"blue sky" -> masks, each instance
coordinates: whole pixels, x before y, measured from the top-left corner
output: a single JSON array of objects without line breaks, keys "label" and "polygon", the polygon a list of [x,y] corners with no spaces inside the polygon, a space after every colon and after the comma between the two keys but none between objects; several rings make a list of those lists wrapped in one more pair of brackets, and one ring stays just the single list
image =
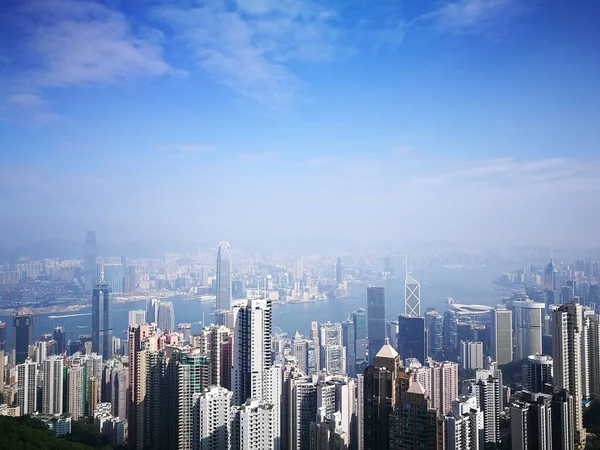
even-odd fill
[{"label": "blue sky", "polygon": [[597,25],[600,3],[593,1],[567,2],[551,0],[355,1],[256,0],[140,1],[8,0],[0,14],[0,200],[4,218],[0,226],[0,246],[53,238],[79,239],[87,228],[97,229],[99,238],[116,243],[144,237],[191,241],[226,240],[260,248],[267,242],[285,246],[299,237],[312,242],[401,244],[421,240],[444,240],[466,245],[510,245],[533,244],[559,246],[600,245],[597,229],[599,200],[600,36]]}]

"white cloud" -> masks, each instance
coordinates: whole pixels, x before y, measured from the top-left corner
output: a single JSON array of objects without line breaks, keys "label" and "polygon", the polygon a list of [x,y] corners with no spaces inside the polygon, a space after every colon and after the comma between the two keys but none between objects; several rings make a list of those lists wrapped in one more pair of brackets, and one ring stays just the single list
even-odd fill
[{"label": "white cloud", "polygon": [[486,29],[495,21],[502,18],[502,16],[512,16],[519,6],[515,4],[514,0],[457,0],[447,2],[435,10],[419,18],[417,22],[426,21],[430,21],[439,31],[455,32],[480,31]]},{"label": "white cloud", "polygon": [[294,1],[247,0],[238,2],[234,7],[228,7],[223,0],[209,0],[201,6],[188,8],[172,6],[166,6],[155,10],[155,16],[171,26],[175,35],[188,44],[203,68],[218,82],[231,88],[239,94],[253,99],[286,100],[292,97],[302,84],[288,64],[295,61],[328,61],[333,57],[336,32],[330,21],[335,16],[317,4],[308,0]]}]

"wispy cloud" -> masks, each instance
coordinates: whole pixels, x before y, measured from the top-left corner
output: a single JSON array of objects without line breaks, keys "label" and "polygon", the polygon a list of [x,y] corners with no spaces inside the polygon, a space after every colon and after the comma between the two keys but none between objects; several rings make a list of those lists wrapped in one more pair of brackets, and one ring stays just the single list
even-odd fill
[{"label": "wispy cloud", "polygon": [[33,94],[17,94],[11,95],[8,99],[7,104],[19,106],[25,108],[34,108],[42,106],[43,102],[40,96]]},{"label": "wispy cloud", "polygon": [[213,147],[209,145],[203,144],[171,144],[157,147],[156,150],[162,153],[174,155],[176,154],[181,155],[187,155],[204,153],[213,149]]},{"label": "wispy cloud", "polygon": [[275,153],[271,152],[260,152],[258,153],[244,153],[239,155],[239,157],[242,161],[251,162],[256,162],[265,160],[273,157]]},{"label": "wispy cloud", "polygon": [[197,7],[186,7],[166,6],[155,10],[154,15],[171,26],[175,36],[189,46],[204,69],[218,82],[229,87],[243,96],[259,100],[288,100],[303,84],[290,67],[290,63],[298,61],[320,62],[330,60],[335,54],[334,41],[337,33],[333,25],[334,13],[309,0],[288,1],[256,0],[244,0],[232,5],[222,0],[210,0]]}]

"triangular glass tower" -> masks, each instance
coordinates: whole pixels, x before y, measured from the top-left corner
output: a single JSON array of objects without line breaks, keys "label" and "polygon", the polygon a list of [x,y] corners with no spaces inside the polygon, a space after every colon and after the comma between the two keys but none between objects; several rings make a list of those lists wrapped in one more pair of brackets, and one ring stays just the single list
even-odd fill
[{"label": "triangular glass tower", "polygon": [[406,264],[405,291],[405,315],[413,317],[420,317],[420,283],[413,278],[411,274],[410,257],[407,257]]}]

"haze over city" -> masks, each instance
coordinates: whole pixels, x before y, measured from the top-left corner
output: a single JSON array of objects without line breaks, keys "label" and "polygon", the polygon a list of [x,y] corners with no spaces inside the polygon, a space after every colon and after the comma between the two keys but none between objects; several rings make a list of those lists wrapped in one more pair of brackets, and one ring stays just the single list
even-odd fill
[{"label": "haze over city", "polygon": [[600,245],[597,230],[600,102],[599,37],[596,20],[600,7],[597,2],[486,0],[383,2],[240,1],[102,2],[61,1],[4,1],[0,21],[0,159],[1,247],[13,248],[51,239],[81,243],[82,230],[95,229],[104,243],[164,242],[164,251],[178,243],[211,245],[226,238],[238,247],[273,250],[365,247],[439,241],[465,246],[505,246],[591,247]]}]

